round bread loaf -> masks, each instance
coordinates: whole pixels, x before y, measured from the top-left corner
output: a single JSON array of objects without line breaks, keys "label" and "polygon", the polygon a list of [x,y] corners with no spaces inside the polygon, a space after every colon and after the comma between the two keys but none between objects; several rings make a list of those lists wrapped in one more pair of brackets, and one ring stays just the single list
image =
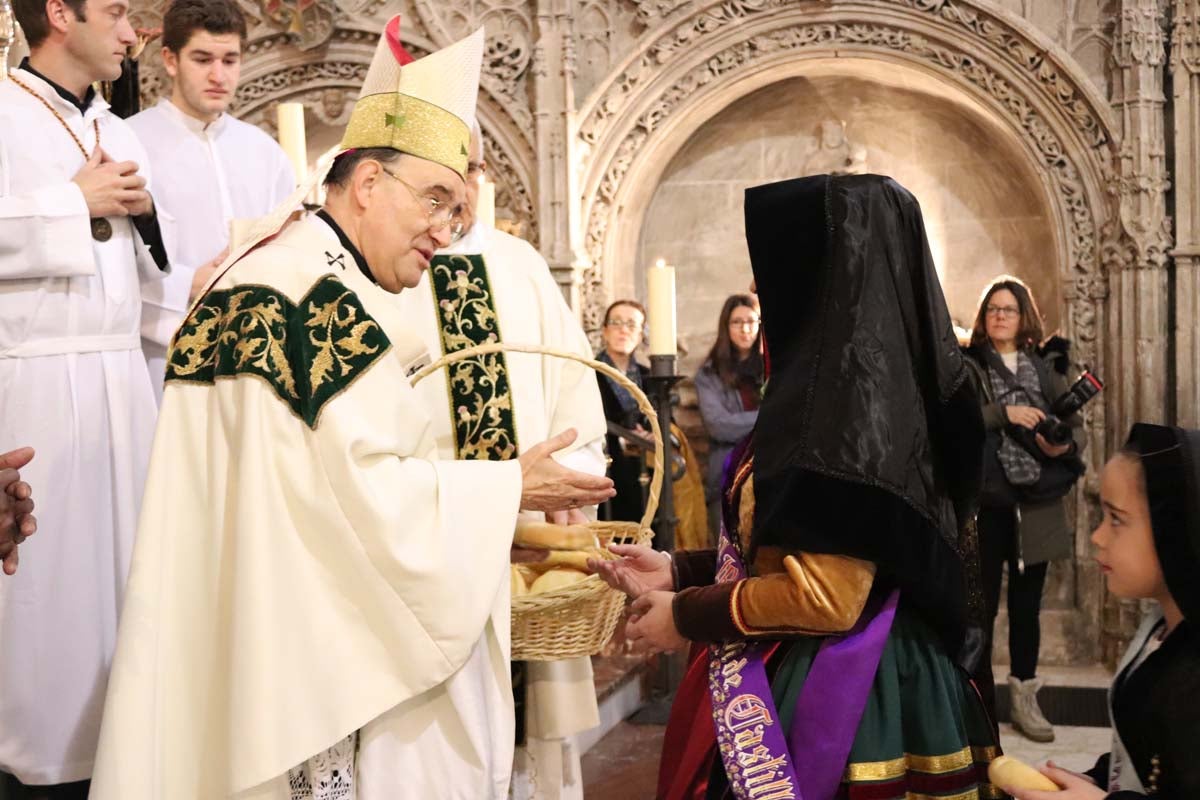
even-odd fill
[{"label": "round bread loaf", "polygon": [[510,574],[511,596],[515,598],[529,594],[529,589],[522,571],[517,565],[510,565]]},{"label": "round bread loaf", "polygon": [[994,759],[989,766],[988,775],[992,784],[1004,791],[1010,793],[1016,790],[1029,789],[1045,791],[1061,791],[1060,787],[1036,769],[1014,758],[1001,755]]},{"label": "round bread loaf", "polygon": [[586,574],[574,569],[561,567],[550,569],[534,581],[529,588],[531,594],[537,594],[557,590],[573,584],[587,577]]},{"label": "round bread loaf", "polygon": [[514,544],[520,547],[560,550],[582,550],[590,548],[598,548],[599,544],[596,536],[592,529],[584,525],[560,525],[542,522],[522,521],[517,526],[514,535]]}]

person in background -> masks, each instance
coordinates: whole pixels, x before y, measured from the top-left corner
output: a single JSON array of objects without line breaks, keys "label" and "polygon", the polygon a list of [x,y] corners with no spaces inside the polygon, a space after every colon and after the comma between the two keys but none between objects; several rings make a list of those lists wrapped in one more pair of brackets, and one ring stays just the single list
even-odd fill
[{"label": "person in background", "polygon": [[753,294],[735,294],[726,299],[720,315],[716,340],[695,378],[701,414],[710,439],[705,488],[706,500],[709,507],[710,528],[715,532],[719,522],[720,482],[725,461],[736,444],[750,433],[756,423],[764,376],[759,302]]},{"label": "person in background", "polygon": [[173,0],[163,16],[163,66],[173,82],[170,95],[128,120],[146,151],[156,178],[156,198],[163,212],[174,219],[176,232],[169,256],[173,268],[171,274],[144,292],[142,322],[143,348],[158,402],[162,397],[167,346],[190,303],[228,252],[232,220],[265,216],[295,189],[295,178],[291,164],[280,146],[261,130],[226,113],[236,93],[247,31],[245,19],[234,0]]},{"label": "person in background", "polygon": [[157,215],[151,193],[155,185],[144,150],[128,124],[113,114],[92,84],[117,79],[127,49],[137,43],[125,0],[15,0],[11,6],[31,49],[28,57],[0,83],[0,387],[0,442],[20,441],[36,449],[38,457],[22,469],[22,478],[44,492],[38,546],[26,554],[19,573],[0,582],[0,783],[9,798],[84,798],[92,770],[103,701],[155,425],[155,400],[139,340],[143,283],[157,282],[168,268],[164,239],[171,237],[167,217]]},{"label": "person in background", "polygon": [[1164,800],[1191,800],[1200,796],[1200,763],[1195,756],[1200,745],[1200,706],[1194,700],[1200,690],[1200,642],[1195,625],[1200,612],[1200,586],[1195,577],[1200,568],[1200,472],[1200,431],[1136,423],[1124,448],[1107,463],[1100,480],[1100,496],[1103,518],[1091,537],[1108,590],[1119,598],[1156,600],[1157,608],[1147,614],[1118,667],[1109,696],[1110,712],[1114,725],[1111,750],[1100,757],[1092,769],[1082,775],[1048,764],[1042,772],[1062,788],[1060,792],[1015,790],[1016,800],[1130,800],[1150,796]]},{"label": "person in background", "polygon": [[15,575],[19,561],[19,545],[36,531],[36,519],[33,515],[34,505],[31,488],[28,483],[22,481],[19,470],[28,464],[34,456],[33,448],[23,447],[0,455],[0,564],[5,575]]},{"label": "person in background", "polygon": [[[1009,685],[1012,695],[1012,723],[1017,730],[1034,741],[1052,742],[1055,732],[1037,702],[1041,682],[1036,676],[1040,644],[1039,619],[1048,561],[1072,556],[1072,539],[1063,499],[1082,466],[1077,457],[1085,442],[1080,416],[1074,415],[1064,420],[1073,430],[1072,442],[1054,446],[1040,433],[1030,436],[1037,453],[1018,443],[1019,428],[1031,432],[1046,418],[1051,403],[1068,390],[1069,344],[1056,336],[1042,347],[1042,319],[1029,288],[1017,278],[1002,275],[985,289],[974,323],[971,345],[966,352],[980,400],[989,443],[984,454],[984,482],[978,519],[981,580],[988,621],[984,651],[973,676],[995,721],[995,693],[991,662],[994,625],[999,606],[1002,571],[1007,563],[1010,667]],[[1060,475],[1057,490],[1046,485]]]},{"label": "person in background", "polygon": [[[606,311],[602,329],[604,347],[597,356],[597,360],[615,367],[642,389],[649,370],[635,359],[634,353],[642,340],[645,322],[645,309],[638,301],[623,299],[613,302]],[[605,438],[611,464],[609,472],[618,493],[608,504],[607,519],[639,521],[645,508],[642,486],[639,480],[643,467],[643,460],[639,449],[616,434],[610,432]],[[598,375],[604,411],[607,421],[648,437],[648,428],[633,396],[623,387],[604,375]]]}]

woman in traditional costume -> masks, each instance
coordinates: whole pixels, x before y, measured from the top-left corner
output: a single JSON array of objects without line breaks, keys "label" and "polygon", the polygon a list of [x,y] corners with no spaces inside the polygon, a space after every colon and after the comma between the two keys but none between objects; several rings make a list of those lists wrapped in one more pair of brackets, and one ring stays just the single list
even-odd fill
[{"label": "woman in traditional costume", "polygon": [[998,753],[990,723],[964,669],[981,641],[976,614],[974,516],[983,434],[979,405],[960,353],[927,245],[918,202],[889,178],[868,175],[808,177],[749,189],[745,200],[747,239],[763,313],[769,376],[755,432],[732,456],[723,489],[723,531],[719,550],[679,552],[671,560],[644,548],[614,547],[624,559],[595,567],[610,583],[636,596],[628,638],[653,651],[695,643],[692,662],[674,702],[657,787],[659,798],[803,798],[807,800],[1002,796],[987,781],[986,766]]},{"label": "woman in traditional costume", "polygon": [[1168,800],[1200,798],[1200,708],[1194,700],[1200,690],[1200,641],[1195,624],[1200,615],[1200,535],[1200,431],[1136,423],[1124,449],[1107,464],[1101,478],[1102,521],[1091,537],[1110,592],[1119,597],[1156,600],[1158,607],[1144,619],[1118,667],[1109,696],[1113,734],[1111,751],[1101,756],[1091,770],[1081,775],[1049,765],[1042,771],[1063,788],[1061,792],[1013,790],[1019,800],[1051,798],[1066,800],[1133,800],[1147,796]]}]

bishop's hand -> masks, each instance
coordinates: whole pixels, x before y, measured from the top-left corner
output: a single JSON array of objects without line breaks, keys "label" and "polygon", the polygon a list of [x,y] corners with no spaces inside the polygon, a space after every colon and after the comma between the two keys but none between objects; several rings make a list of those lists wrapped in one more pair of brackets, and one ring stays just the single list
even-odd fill
[{"label": "bishop's hand", "polygon": [[520,507],[527,510],[544,511],[554,511],[598,504],[615,495],[612,481],[608,477],[595,476],[566,468],[552,458],[552,454],[570,445],[577,437],[575,429],[569,429],[532,448],[518,458],[522,473],[522,490]]}]

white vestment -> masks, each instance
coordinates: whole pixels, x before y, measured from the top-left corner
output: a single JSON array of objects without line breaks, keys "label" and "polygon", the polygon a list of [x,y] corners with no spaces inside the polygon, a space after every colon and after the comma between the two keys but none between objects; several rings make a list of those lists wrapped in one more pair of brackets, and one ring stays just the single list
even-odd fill
[{"label": "white vestment", "polygon": [[142,325],[144,351],[157,398],[161,402],[167,344],[186,313],[194,271],[216,257],[228,246],[231,220],[266,216],[296,188],[293,167],[280,146],[259,128],[225,114],[208,124],[187,115],[165,97],[156,105],[129,118],[129,122],[145,148],[156,179],[155,201],[159,209],[175,220],[175,242],[169,257],[173,272],[144,293]]},{"label": "white vestment", "polygon": [[[513,797],[546,800],[583,797],[578,754],[568,737],[599,724],[590,658],[559,662],[527,662],[526,747],[518,754],[513,784]],[[572,314],[544,259],[529,243],[477,222],[463,239],[438,256],[482,254],[502,342],[517,344],[536,344],[591,357],[591,348],[577,318]],[[559,458],[566,466],[601,476],[605,471],[603,444],[605,421],[595,372],[573,361],[508,352],[506,359],[519,452],[574,426],[580,434],[573,449]],[[426,274],[417,288],[404,291],[396,298],[405,320],[414,327],[435,359],[442,354],[443,318],[431,289],[432,275]],[[447,370],[429,377],[416,387],[429,410],[440,457],[454,459],[456,452]],[[404,771],[390,768],[394,788],[403,786]],[[481,299],[481,289],[473,288],[470,300]],[[359,746],[368,754],[370,742],[365,739]],[[466,315],[474,323],[476,314]]]},{"label": "white vestment", "polygon": [[[27,444],[37,449],[33,462],[21,471],[37,498],[38,535],[22,548],[19,573],[0,580],[0,768],[30,785],[85,780],[91,773],[104,695],[155,420],[155,403],[139,342],[140,282],[162,277],[129,217],[110,217],[111,238],[104,242],[93,240],[85,197],[72,179],[86,161],[77,144],[42,102],[9,80],[0,82],[0,451]],[[96,122],[102,148],[113,161],[133,160],[149,183],[147,159],[133,132],[96,97],[83,115],[45,81],[22,69],[13,73],[58,112],[90,153],[96,145]]]},{"label": "white vestment", "polygon": [[[512,754],[512,706],[496,706],[494,721],[447,701],[448,690],[481,651],[505,668],[469,677],[497,698],[510,691],[508,551],[522,487],[519,463],[429,461],[437,454],[427,417],[406,376],[427,355],[421,342],[406,328],[391,296],[371,282],[322,221],[310,219],[290,224],[269,243],[236,260],[189,313],[173,347],[108,697],[91,797],[95,800],[274,800],[290,797],[289,772],[360,730],[392,738],[402,747],[408,771],[403,795],[379,794],[360,783],[358,800],[404,797],[489,798],[506,791]],[[446,763],[496,764],[464,775],[444,772]]]}]

